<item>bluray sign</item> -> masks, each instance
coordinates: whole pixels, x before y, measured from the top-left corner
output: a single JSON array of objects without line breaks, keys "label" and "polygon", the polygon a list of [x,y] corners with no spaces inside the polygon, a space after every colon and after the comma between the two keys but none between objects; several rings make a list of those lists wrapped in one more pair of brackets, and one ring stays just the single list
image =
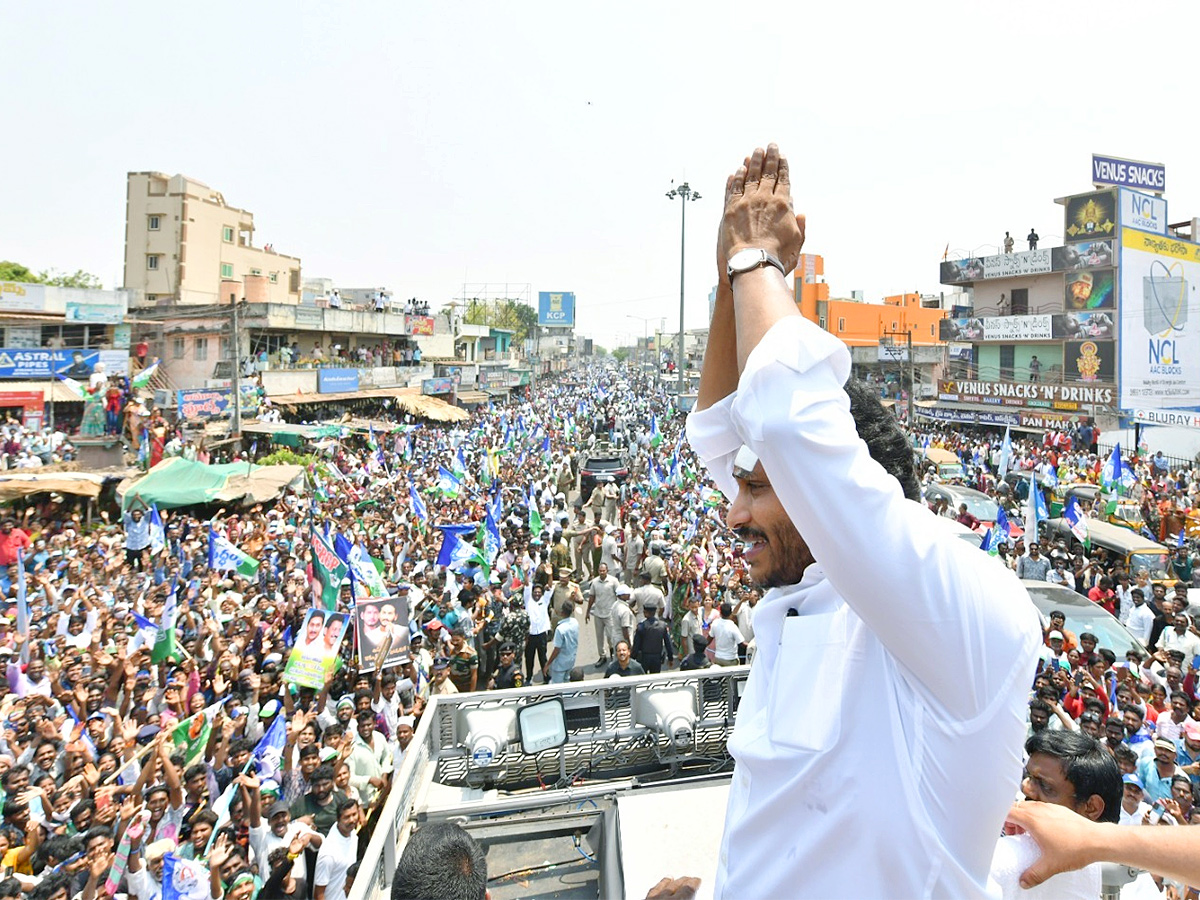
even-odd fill
[{"label": "bluray sign", "polygon": [[1165,192],[1165,165],[1118,158],[1111,158],[1092,154],[1092,182],[1097,185],[1105,185],[1132,188],[1138,190],[1160,193]]},{"label": "bluray sign", "polygon": [[575,296],[573,292],[539,292],[538,325],[543,326],[574,327],[575,322]]}]

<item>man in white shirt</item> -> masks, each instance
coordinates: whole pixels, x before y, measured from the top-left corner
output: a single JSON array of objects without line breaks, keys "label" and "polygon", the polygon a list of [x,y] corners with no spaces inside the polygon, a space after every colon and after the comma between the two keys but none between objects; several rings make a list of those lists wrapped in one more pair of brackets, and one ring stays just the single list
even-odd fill
[{"label": "man in white shirt", "polygon": [[720,617],[714,621],[711,627],[711,633],[715,641],[714,646],[714,664],[722,666],[732,666],[737,665],[739,661],[738,657],[739,645],[745,644],[745,639],[733,620],[731,603],[724,602],[719,606]]},{"label": "man in white shirt", "polygon": [[1128,629],[1143,645],[1148,644],[1154,622],[1154,611],[1145,601],[1143,589],[1135,587],[1130,591],[1133,607],[1125,624]]},{"label": "man in white shirt", "polygon": [[1152,807],[1144,801],[1145,794],[1143,785],[1139,777],[1135,774],[1124,774],[1123,779],[1123,793],[1120,816],[1118,824],[1140,826],[1145,815]]},{"label": "man in white shirt", "polygon": [[[732,505],[726,522],[749,547],[744,557],[754,580],[768,590],[754,617],[758,651],[728,747],[736,761],[715,882],[714,897],[985,897],[993,850],[1020,775],[1027,695],[1041,634],[1035,610],[1017,579],[960,539],[921,503],[909,443],[869,386],[848,380],[851,356],[843,343],[801,316],[783,274],[794,268],[803,240],[801,221],[792,214],[787,165],[774,146],[756,153],[729,181],[718,248],[719,282],[697,403],[687,425],[689,440]],[[969,783],[971,803],[941,802]],[[955,646],[959,664],[945,667],[945,647]],[[847,771],[871,771],[871,779],[846,779]],[[872,553],[860,552],[863,534],[871,535]]]},{"label": "man in white shirt", "polygon": [[314,878],[313,900],[345,900],[346,896],[344,889],[347,869],[357,861],[358,831],[361,808],[356,800],[349,799],[339,802],[337,822],[325,837],[317,857]]},{"label": "man in white shirt", "polygon": [[1190,622],[1187,615],[1177,611],[1172,622],[1173,627],[1169,629],[1164,629],[1158,643],[1161,651],[1169,651],[1173,650],[1182,652],[1184,661],[1188,664],[1200,653],[1200,637],[1189,630]]}]

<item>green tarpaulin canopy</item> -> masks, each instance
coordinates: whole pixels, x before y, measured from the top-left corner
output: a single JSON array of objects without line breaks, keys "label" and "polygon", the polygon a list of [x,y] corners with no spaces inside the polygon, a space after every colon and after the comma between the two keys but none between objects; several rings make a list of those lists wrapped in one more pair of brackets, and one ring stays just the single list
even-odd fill
[{"label": "green tarpaulin canopy", "polygon": [[214,502],[263,502],[278,497],[288,484],[303,474],[303,467],[293,465],[259,466],[243,463],[212,465],[187,460],[181,457],[174,457],[163,460],[139,479],[122,482],[117,491],[122,500],[122,508],[126,510],[137,497],[148,506],[155,504],[162,509]]}]

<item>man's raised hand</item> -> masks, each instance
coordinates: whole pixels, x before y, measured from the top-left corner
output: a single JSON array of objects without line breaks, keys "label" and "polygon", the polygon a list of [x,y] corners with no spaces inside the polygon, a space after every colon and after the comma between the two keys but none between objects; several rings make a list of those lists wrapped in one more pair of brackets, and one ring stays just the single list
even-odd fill
[{"label": "man's raised hand", "polygon": [[727,181],[725,207],[718,242],[719,253],[724,252],[726,260],[739,250],[747,248],[763,249],[779,259],[788,273],[794,269],[804,242],[805,219],[794,213],[790,191],[790,174],[786,159],[780,155],[777,145],[771,143],[765,151],[759,147]]}]

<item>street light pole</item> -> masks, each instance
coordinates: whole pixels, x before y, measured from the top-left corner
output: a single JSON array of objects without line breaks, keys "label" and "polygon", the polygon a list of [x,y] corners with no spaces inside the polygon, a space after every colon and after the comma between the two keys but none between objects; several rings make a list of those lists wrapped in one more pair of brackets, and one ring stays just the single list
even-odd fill
[{"label": "street light pole", "polygon": [[641,376],[645,375],[644,369],[645,363],[648,359],[649,355],[648,346],[648,324],[650,318],[629,314],[625,317],[642,321],[644,328],[644,332],[643,343],[640,356]]},{"label": "street light pole", "polygon": [[678,187],[672,189],[666,193],[667,198],[673,200],[678,197],[681,201],[681,247],[680,300],[678,344],[678,350],[676,358],[677,376],[677,398],[684,392],[684,351],[685,269],[686,229],[686,210],[688,201],[695,201],[701,199],[700,193],[692,191],[688,183],[684,182]]}]

